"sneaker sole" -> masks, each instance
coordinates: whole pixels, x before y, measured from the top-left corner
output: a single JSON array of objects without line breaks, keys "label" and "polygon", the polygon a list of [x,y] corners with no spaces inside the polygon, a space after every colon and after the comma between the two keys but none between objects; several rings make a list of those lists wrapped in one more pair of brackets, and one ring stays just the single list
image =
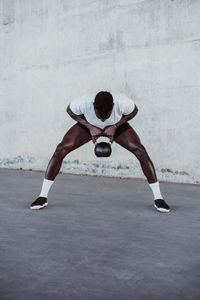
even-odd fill
[{"label": "sneaker sole", "polygon": [[47,203],[43,204],[45,205],[39,205],[31,207],[29,208],[33,210],[38,210],[43,208],[47,206],[49,204]]},{"label": "sneaker sole", "polygon": [[154,204],[154,207],[158,210],[156,211],[167,213],[168,211],[169,213],[171,209],[159,208]]}]

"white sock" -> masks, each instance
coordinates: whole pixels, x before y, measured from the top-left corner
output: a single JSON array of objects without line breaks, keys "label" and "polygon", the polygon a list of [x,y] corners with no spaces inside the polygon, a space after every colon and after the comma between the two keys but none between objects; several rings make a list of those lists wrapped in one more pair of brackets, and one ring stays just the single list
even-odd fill
[{"label": "white sock", "polygon": [[54,181],[48,180],[49,179],[45,179],[44,178],[43,183],[40,195],[39,196],[39,197],[43,197],[47,198],[48,197],[48,193]]},{"label": "white sock", "polygon": [[149,185],[152,191],[154,196],[154,200],[159,199],[163,199],[163,198],[160,191],[159,183],[157,180],[157,182],[150,184]]}]

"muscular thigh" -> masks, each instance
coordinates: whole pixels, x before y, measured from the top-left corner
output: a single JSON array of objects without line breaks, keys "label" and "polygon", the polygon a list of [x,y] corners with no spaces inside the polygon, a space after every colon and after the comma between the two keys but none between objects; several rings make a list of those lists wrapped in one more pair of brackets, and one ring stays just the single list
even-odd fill
[{"label": "muscular thigh", "polygon": [[142,146],[141,143],[140,139],[138,135],[134,129],[129,125],[129,127],[125,128],[125,130],[120,133],[114,140],[117,143],[123,147],[130,151],[133,151],[138,149],[138,147]]},{"label": "muscular thigh", "polygon": [[88,142],[91,140],[91,136],[89,130],[85,127],[78,123],[77,123],[73,126],[72,126],[64,136],[61,142],[62,146],[66,146],[71,148],[71,150],[75,149]]}]

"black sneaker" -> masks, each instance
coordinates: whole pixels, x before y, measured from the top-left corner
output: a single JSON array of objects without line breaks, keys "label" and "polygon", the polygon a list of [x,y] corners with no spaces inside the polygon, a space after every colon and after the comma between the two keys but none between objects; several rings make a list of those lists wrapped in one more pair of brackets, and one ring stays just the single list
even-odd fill
[{"label": "black sneaker", "polygon": [[31,204],[30,209],[35,209],[35,210],[44,208],[44,207],[48,205],[47,198],[43,197],[40,197],[38,198]]},{"label": "black sneaker", "polygon": [[171,209],[163,199],[158,199],[154,200],[154,205],[156,209],[160,212],[169,212]]}]

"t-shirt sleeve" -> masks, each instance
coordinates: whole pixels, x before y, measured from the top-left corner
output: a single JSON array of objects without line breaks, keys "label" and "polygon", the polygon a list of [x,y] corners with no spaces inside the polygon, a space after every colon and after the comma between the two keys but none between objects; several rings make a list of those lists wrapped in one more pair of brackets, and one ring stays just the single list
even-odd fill
[{"label": "t-shirt sleeve", "polygon": [[85,97],[83,95],[82,97],[76,98],[71,101],[70,105],[69,105],[72,112],[77,115],[80,115],[85,113],[85,105],[86,105],[85,101]]},{"label": "t-shirt sleeve", "polygon": [[124,95],[120,95],[119,102],[119,108],[122,115],[127,115],[131,113],[131,111],[132,113],[135,107],[135,104],[133,100],[127,96],[123,94]]}]

